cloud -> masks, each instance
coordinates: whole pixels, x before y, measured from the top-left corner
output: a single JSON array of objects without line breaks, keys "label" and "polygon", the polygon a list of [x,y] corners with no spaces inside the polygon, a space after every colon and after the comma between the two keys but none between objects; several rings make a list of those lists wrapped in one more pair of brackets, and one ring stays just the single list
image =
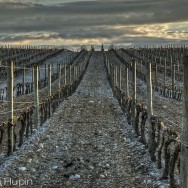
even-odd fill
[{"label": "cloud", "polygon": [[178,40],[186,40],[188,28],[188,12],[186,8],[188,4],[187,0],[170,0],[160,0],[156,1],[152,0],[112,0],[82,1],[54,0],[52,5],[52,1],[37,0],[7,1],[0,0],[0,17],[1,29],[0,34],[1,38],[1,42],[15,42],[23,40],[24,41],[50,41],[55,40],[60,41],[72,41],[77,43],[80,41],[92,42],[96,41],[115,42],[120,42],[124,40],[132,41],[137,40],[141,41],[150,39],[155,41],[160,39],[162,41],[175,39]]}]

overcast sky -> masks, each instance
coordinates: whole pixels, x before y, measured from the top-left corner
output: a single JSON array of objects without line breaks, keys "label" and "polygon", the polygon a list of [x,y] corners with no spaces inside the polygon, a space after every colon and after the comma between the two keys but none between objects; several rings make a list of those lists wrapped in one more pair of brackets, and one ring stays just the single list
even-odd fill
[{"label": "overcast sky", "polygon": [[132,44],[173,43],[179,44],[187,42],[188,36],[188,0],[96,0],[98,1],[90,0],[20,0],[18,1],[14,0],[10,1],[4,0],[0,0],[0,43],[19,44],[36,44],[34,45],[45,44],[70,45],[71,46],[87,44],[120,44],[118,45]]}]

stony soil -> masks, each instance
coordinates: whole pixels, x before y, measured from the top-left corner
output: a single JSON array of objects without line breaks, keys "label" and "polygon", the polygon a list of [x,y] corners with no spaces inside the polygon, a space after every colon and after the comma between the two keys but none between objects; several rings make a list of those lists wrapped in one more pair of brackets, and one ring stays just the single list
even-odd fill
[{"label": "stony soil", "polygon": [[3,184],[4,178],[10,178],[15,181],[22,180],[32,180],[32,186],[30,182],[22,181],[23,187],[32,187],[37,188],[42,187],[51,188],[49,187],[58,188],[101,188],[105,187],[112,188],[127,188],[168,187],[168,185],[159,181],[159,172],[155,169],[154,165],[150,162],[149,155],[142,144],[138,142],[131,126],[127,124],[126,118],[119,106],[117,101],[114,97],[108,81],[104,66],[102,53],[98,52],[94,52],[91,58],[87,71],[75,93],[61,104],[58,110],[51,119],[46,122],[30,139],[25,142],[21,149],[17,151],[1,166],[0,170],[1,184],[5,187],[11,187],[9,183]]}]

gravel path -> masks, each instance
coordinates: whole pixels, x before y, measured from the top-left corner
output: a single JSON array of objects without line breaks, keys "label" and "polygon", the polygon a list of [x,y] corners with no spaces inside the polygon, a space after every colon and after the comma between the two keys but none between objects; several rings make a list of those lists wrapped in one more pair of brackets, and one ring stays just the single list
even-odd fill
[{"label": "gravel path", "polygon": [[[11,157],[7,163],[0,169],[1,183],[6,187],[11,187],[10,184],[17,182],[17,186],[23,187],[70,188],[100,188],[104,187],[117,188],[142,188],[151,186],[153,187],[159,187],[160,183],[157,179],[157,170],[150,164],[148,154],[143,145],[138,142],[130,125],[127,124],[126,119],[118,104],[117,100],[113,99],[113,94],[109,84],[104,66],[102,52],[94,52],[91,58],[87,71],[75,93],[61,104],[58,111],[52,117],[19,151],[15,152],[15,156]],[[13,182],[7,183],[9,178]],[[152,186],[154,184],[159,186]]]}]

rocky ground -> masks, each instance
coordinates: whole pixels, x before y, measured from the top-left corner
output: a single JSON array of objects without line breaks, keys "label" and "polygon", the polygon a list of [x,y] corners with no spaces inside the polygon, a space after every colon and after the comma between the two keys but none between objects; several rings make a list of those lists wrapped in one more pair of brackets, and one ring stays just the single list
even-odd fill
[{"label": "rocky ground", "polygon": [[155,169],[154,164],[150,163],[149,155],[144,146],[138,142],[131,126],[127,123],[126,118],[114,97],[108,81],[104,66],[102,53],[98,52],[94,52],[91,58],[87,71],[75,93],[61,104],[58,110],[51,119],[46,122],[29,140],[27,140],[20,150],[16,151],[5,163],[1,165],[0,172],[1,179],[0,184],[4,187],[32,187],[37,188],[41,187],[48,188],[52,187],[55,188],[101,188],[105,187],[116,188],[142,188],[157,187],[164,188],[169,186],[159,180],[160,176],[160,172]]}]

